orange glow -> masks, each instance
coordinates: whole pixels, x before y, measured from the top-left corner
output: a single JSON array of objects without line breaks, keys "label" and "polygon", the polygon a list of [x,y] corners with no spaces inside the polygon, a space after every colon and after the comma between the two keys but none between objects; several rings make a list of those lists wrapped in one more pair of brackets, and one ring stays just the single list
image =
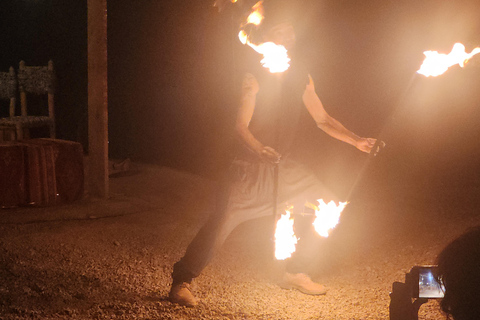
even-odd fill
[{"label": "orange glow", "polygon": [[338,224],[340,217],[341,213],[349,202],[339,202],[338,206],[334,201],[330,201],[327,205],[322,199],[318,199],[319,205],[318,207],[312,204],[308,203],[307,205],[315,210],[315,215],[316,217],[313,223],[315,230],[320,236],[324,237],[328,237],[331,230]]},{"label": "orange glow", "polygon": [[294,220],[290,216],[291,214],[289,210],[286,210],[285,212],[277,222],[276,226],[275,235],[275,258],[278,260],[284,260],[291,257],[292,253],[294,253],[296,249],[295,247],[298,240],[294,233],[293,224],[294,226]]},{"label": "orange glow", "polygon": [[239,38],[242,43],[248,45],[258,53],[262,54],[264,58],[260,61],[263,67],[267,68],[272,73],[280,73],[285,71],[289,68],[289,64],[291,60],[288,56],[287,50],[284,46],[278,45],[272,42],[267,42],[256,45],[252,43],[248,40],[248,37],[242,29],[239,34]]},{"label": "orange glow", "polygon": [[242,30],[239,33],[239,38],[242,44],[246,45],[248,41],[248,37],[246,33]]},{"label": "orange glow", "polygon": [[[259,44],[258,45],[250,42],[248,35],[244,30],[241,30],[238,35],[241,42],[249,46],[259,54],[263,55],[263,59],[261,60],[262,66],[268,69],[272,73],[280,73],[286,71],[289,67],[290,59],[286,49],[283,45],[278,45],[272,42],[267,42]],[[252,11],[247,19],[246,24],[251,24],[258,26],[261,24],[264,18],[263,1],[259,1],[252,7]]]},{"label": "orange glow", "polygon": [[257,26],[260,25],[264,18],[263,1],[260,1],[256,3],[252,8],[253,11],[250,14],[247,19],[247,24],[253,24]]},{"label": "orange glow", "polygon": [[464,44],[459,43],[455,43],[451,51],[448,55],[446,54],[439,53],[436,51],[425,51],[424,54],[426,57],[417,73],[421,74],[427,77],[432,76],[437,76],[442,74],[447,71],[449,67],[458,64],[463,68],[466,62],[476,54],[480,53],[480,48],[478,47],[473,50],[470,54],[466,53]]}]

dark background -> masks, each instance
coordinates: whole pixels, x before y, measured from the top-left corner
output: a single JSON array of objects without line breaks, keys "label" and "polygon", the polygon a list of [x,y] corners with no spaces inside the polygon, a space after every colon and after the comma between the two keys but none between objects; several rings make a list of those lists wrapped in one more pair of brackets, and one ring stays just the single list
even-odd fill
[{"label": "dark background", "polygon": [[[407,195],[412,188],[436,199],[473,197],[479,186],[480,88],[480,57],[474,57],[464,70],[456,66],[437,79],[414,75],[424,58],[423,51],[432,50],[448,53],[455,42],[465,43],[468,53],[480,44],[480,1],[406,0],[402,1],[372,0],[365,1],[343,0],[328,1],[296,0],[301,19],[297,29],[298,45],[316,83],[317,91],[328,112],[360,136],[380,137],[387,142],[387,148],[373,161],[350,146],[332,139],[319,130],[312,130],[311,145],[305,156],[330,187],[341,194],[348,194],[362,169],[369,163],[361,181],[380,181],[382,188],[402,189]],[[109,134],[110,156],[166,165],[214,178],[230,157],[233,121],[237,107],[238,61],[246,49],[237,40],[239,8],[230,5],[220,14],[210,0],[195,1],[147,0],[112,0],[108,2]],[[0,68],[3,72],[23,59],[29,65],[46,64],[50,58],[54,61],[59,81],[56,108],[58,138],[80,141],[87,149],[87,0],[12,0],[0,2]],[[2,116],[8,112],[2,105]]]}]

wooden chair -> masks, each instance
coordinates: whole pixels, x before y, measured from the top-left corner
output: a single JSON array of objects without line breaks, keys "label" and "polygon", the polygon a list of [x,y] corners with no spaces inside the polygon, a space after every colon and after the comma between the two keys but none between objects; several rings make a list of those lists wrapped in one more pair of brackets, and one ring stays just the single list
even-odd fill
[{"label": "wooden chair", "polygon": [[[14,117],[15,113],[16,98],[17,92],[17,78],[13,67],[9,67],[9,72],[0,72],[0,100],[9,100],[9,116],[10,118]],[[7,139],[6,135],[10,132],[10,139],[15,136],[15,131],[11,127],[2,125],[2,119],[0,119],[0,142]]]},{"label": "wooden chair", "polygon": [[[55,78],[53,62],[49,61],[47,66],[26,66],[24,61],[20,61],[17,77],[18,81],[18,88],[20,95],[21,115],[0,119],[0,128],[8,127],[15,128],[16,140],[28,139],[30,136],[30,129],[40,127],[49,127],[49,138],[55,138],[54,92],[55,88]],[[45,107],[48,107],[48,115],[29,115],[27,111],[27,95],[47,96],[47,102]]]}]

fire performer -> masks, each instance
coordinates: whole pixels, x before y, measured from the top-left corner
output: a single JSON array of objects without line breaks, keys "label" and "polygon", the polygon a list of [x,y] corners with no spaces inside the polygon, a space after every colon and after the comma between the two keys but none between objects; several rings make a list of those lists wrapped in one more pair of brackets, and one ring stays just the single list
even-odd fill
[{"label": "fire performer", "polygon": [[[360,137],[348,130],[338,121],[328,115],[315,91],[314,82],[306,70],[293,58],[290,68],[282,74],[272,74],[263,68],[246,73],[243,79],[241,103],[237,116],[235,129],[243,146],[231,165],[229,172],[219,185],[216,208],[207,221],[189,245],[183,258],[174,265],[172,276],[173,282],[169,295],[170,301],[186,306],[195,306],[197,301],[190,289],[190,282],[200,274],[235,227],[245,221],[270,215],[272,211],[272,197],[274,186],[274,168],[278,165],[278,203],[304,203],[308,198],[312,201],[318,198],[319,194],[324,198],[338,200],[324,188],[322,184],[307,167],[294,159],[294,148],[298,142],[296,138],[303,126],[302,120],[304,115],[312,117],[318,127],[331,136],[349,144],[366,153],[371,151],[377,139]],[[311,257],[312,251],[299,249],[287,263],[285,275],[282,284],[282,288],[294,288],[306,294],[318,295],[326,292],[324,285],[313,282],[305,272],[305,262]],[[262,33],[263,39],[285,47],[291,53],[295,43],[295,35],[293,25],[281,15],[266,15]]]}]

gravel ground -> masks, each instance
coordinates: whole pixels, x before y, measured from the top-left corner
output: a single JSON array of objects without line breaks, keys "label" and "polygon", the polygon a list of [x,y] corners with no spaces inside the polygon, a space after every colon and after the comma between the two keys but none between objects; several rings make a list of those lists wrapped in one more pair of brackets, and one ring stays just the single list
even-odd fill
[{"label": "gravel ground", "polygon": [[[194,283],[193,292],[202,300],[196,308],[181,307],[167,302],[172,266],[183,254],[186,247],[211,210],[214,184],[200,177],[163,167],[137,164],[135,172],[111,179],[111,198],[107,200],[84,199],[73,204],[47,208],[19,208],[0,211],[0,319],[294,319],[388,319],[389,293],[393,281],[403,281],[406,272],[415,264],[431,264],[443,246],[472,226],[480,225],[480,218],[472,206],[432,205],[428,199],[369,198],[367,190],[352,200],[342,216],[341,222],[330,237],[324,240],[311,271],[312,277],[328,287],[326,296],[308,296],[295,291],[281,289],[276,284],[284,269],[284,263],[272,260],[270,219],[261,219],[243,224],[235,230],[214,260]],[[438,311],[438,301],[432,300],[420,309],[420,319],[441,319],[445,317]]]}]

